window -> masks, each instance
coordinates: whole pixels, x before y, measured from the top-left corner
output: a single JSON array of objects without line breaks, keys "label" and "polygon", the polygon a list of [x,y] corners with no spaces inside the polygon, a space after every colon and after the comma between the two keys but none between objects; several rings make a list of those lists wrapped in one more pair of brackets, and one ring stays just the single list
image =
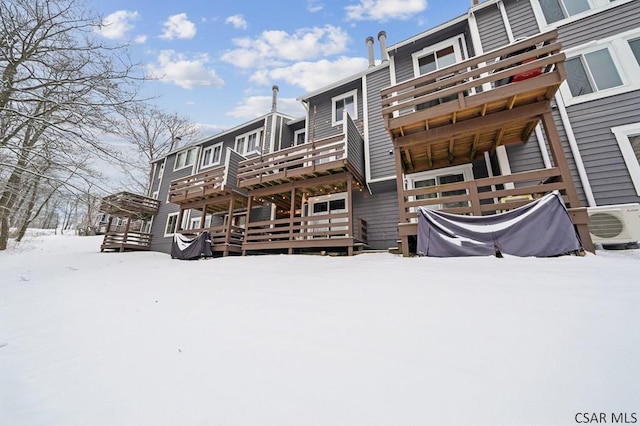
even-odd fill
[{"label": "window", "polygon": [[305,143],[306,132],[305,129],[299,129],[301,130],[296,130],[294,133],[294,145],[300,145]]},{"label": "window", "polygon": [[222,155],[223,143],[219,143],[203,150],[201,164],[201,168],[205,168],[214,165],[220,164]]},{"label": "window", "polygon": [[567,56],[565,66],[567,74],[566,83],[562,83],[560,90],[566,106],[628,92],[640,89],[640,29],[633,29],[620,34],[570,49],[565,52]]},{"label": "window", "polygon": [[260,152],[260,147],[262,131],[261,129],[242,135],[236,138],[235,145],[235,151],[242,155],[250,154],[251,153]]},{"label": "window", "polygon": [[[468,181],[473,179],[472,164],[465,164],[465,165],[453,167],[426,172],[422,172],[410,175],[407,175],[407,189],[415,189],[443,185],[458,182]],[[466,188],[457,190],[445,191],[419,195],[415,196],[412,201],[439,198],[443,197],[468,194]],[[430,208],[439,210],[460,207],[468,207],[469,201],[461,201],[439,204],[429,204]]]},{"label": "window", "polygon": [[190,218],[189,225],[189,230],[195,230],[200,228],[200,226],[201,220],[199,216],[198,218]]},{"label": "window", "polygon": [[[347,212],[346,193],[337,193],[324,196],[312,197],[308,200],[309,206],[309,217],[317,216],[321,217],[324,215],[338,214]],[[347,224],[348,218],[343,217],[339,218],[311,220],[307,222],[310,225],[322,225],[318,227],[309,228],[307,232],[318,233],[336,231],[348,231]],[[339,237],[343,237],[343,234],[333,235],[326,235],[321,234],[317,235],[311,235],[307,238]]]},{"label": "window", "polygon": [[627,125],[618,126],[611,129],[615,136],[626,165],[637,193],[640,197],[640,123],[635,123]]},{"label": "window", "polygon": [[177,229],[177,227],[178,213],[172,213],[168,215],[165,228],[165,232],[164,236],[166,237],[171,236],[176,233]]},{"label": "window", "polygon": [[357,106],[357,89],[349,92],[332,98],[332,125],[334,126],[342,123],[345,110],[353,120],[358,119]]},{"label": "window", "polygon": [[564,63],[567,71],[567,80],[572,96],[576,97],[622,85],[623,83],[614,63],[608,48],[604,48],[569,59]]},{"label": "window", "polygon": [[185,168],[193,165],[195,161],[197,151],[197,147],[194,147],[183,151],[177,154],[176,158],[176,162],[174,166],[174,170]]},{"label": "window", "polygon": [[539,10],[543,18],[541,23],[561,25],[593,14],[604,8],[610,7],[627,2],[623,0],[538,0]]},{"label": "window", "polygon": [[161,180],[163,176],[165,164],[165,162],[162,162],[160,165],[160,167],[158,175],[158,180]]}]

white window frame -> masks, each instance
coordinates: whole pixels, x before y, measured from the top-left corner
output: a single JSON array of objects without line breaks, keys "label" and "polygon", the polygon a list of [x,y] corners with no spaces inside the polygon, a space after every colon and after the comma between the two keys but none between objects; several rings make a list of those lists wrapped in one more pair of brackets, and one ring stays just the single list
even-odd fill
[{"label": "white window frame", "polygon": [[[176,156],[174,166],[174,171],[180,170],[184,169],[188,167],[192,167],[196,163],[197,157],[197,151],[198,147],[191,147],[177,153]],[[192,162],[187,164],[186,160],[190,151],[195,151],[192,158]],[[184,155],[185,163],[179,166],[179,161],[180,155]]]},{"label": "white window frame", "polygon": [[160,180],[162,179],[164,173],[166,160],[161,163],[160,163],[158,176],[157,179]]},{"label": "white window frame", "polygon": [[[234,150],[241,155],[245,156],[249,154],[255,153],[259,154],[261,150],[262,140],[262,129],[257,129],[252,131],[251,131],[238,136],[235,139]],[[247,143],[250,136],[256,134],[256,139],[257,143],[255,149],[250,151],[248,149],[248,145]],[[244,137],[244,143],[242,151],[238,149],[238,142]]]},{"label": "white window frame", "polygon": [[414,74],[414,78],[421,76],[419,66],[419,60],[424,57],[435,53],[438,51],[445,49],[449,47],[453,47],[456,60],[456,63],[462,62],[463,54],[467,54],[461,50],[461,45],[465,47],[465,40],[464,35],[461,34],[433,45],[428,46],[421,50],[412,54],[412,58]]},{"label": "white window frame", "polygon": [[[177,224],[179,213],[175,212],[177,213],[172,213],[168,214],[165,224],[164,233],[164,237],[169,237],[175,235],[178,229],[178,222]],[[175,220],[173,232],[169,233],[167,232],[168,230],[169,222],[172,217],[175,217]]]},{"label": "white window frame", "polygon": [[[221,164],[222,160],[223,148],[223,142],[218,143],[203,149],[201,154],[201,158],[200,169],[204,169]],[[210,161],[205,165],[204,162],[205,156],[207,152],[211,152],[211,156]],[[216,149],[220,148],[219,149],[219,155],[217,161],[213,161],[215,156]]]},{"label": "white window frame", "polygon": [[577,104],[620,94],[640,89],[640,66],[633,53],[628,42],[639,37],[640,37],[640,29],[635,29],[600,40],[593,41],[581,46],[574,47],[565,51],[567,60],[586,54],[607,48],[622,82],[622,85],[574,97],[571,93],[567,81],[563,82],[559,89],[566,106]]},{"label": "white window frame", "polygon": [[588,0],[591,9],[585,11],[548,24],[543,11],[543,9],[538,0],[532,0],[531,5],[539,27],[542,33],[543,32],[577,21],[613,8],[635,0],[618,0],[614,1],[604,0]]},{"label": "white window frame", "polygon": [[[313,218],[317,216],[329,215],[331,213],[328,209],[327,213],[319,214],[314,214],[313,210],[313,206],[318,203],[329,203],[336,200],[344,200],[345,205],[344,212],[348,214],[349,210],[348,196],[347,192],[342,192],[325,195],[309,197],[307,201],[308,208],[302,212],[304,217]],[[308,231],[313,232],[346,231],[348,230],[347,224],[348,220],[346,217],[341,219],[324,219],[308,220],[306,224],[313,225],[320,225],[316,228],[313,228]],[[309,239],[319,238],[322,236],[308,236]],[[340,238],[342,235],[335,235],[330,238]]]},{"label": "white window frame", "polygon": [[[294,131],[293,140],[293,145],[296,146],[304,144],[307,142],[306,135],[306,129],[304,128],[302,129],[301,129]],[[305,135],[304,139],[302,143],[298,143],[298,137],[300,134],[304,134]]]},{"label": "white window frame", "polygon": [[640,159],[638,159],[633,151],[629,138],[631,136],[640,135],[640,122],[626,125],[617,126],[610,129],[615,136],[624,160],[632,180],[634,186],[636,190],[636,194],[640,197]]},{"label": "white window frame", "polygon": [[190,218],[188,224],[189,222],[189,228],[187,229],[191,230],[200,229],[201,219],[202,218],[199,217],[195,218]]},{"label": "white window frame", "polygon": [[359,90],[355,89],[337,96],[333,97],[331,101],[332,103],[332,126],[335,126],[343,124],[343,119],[345,118],[336,119],[336,102],[343,100],[350,97],[353,97],[354,103],[353,101],[354,107],[354,112],[353,116],[350,115],[352,120],[358,120],[358,101],[357,94]]},{"label": "white window frame", "polygon": [[[474,178],[473,174],[472,163],[432,170],[405,175],[406,189],[415,189],[415,182],[430,179],[436,179],[436,185],[440,185],[437,182],[437,177],[454,174],[462,174],[465,182],[473,180]],[[432,204],[428,206],[435,210],[440,210],[444,208],[441,204]],[[410,197],[410,201],[415,201],[415,196]],[[440,196],[441,192],[437,192],[438,196]],[[411,211],[415,211],[414,207]]]}]

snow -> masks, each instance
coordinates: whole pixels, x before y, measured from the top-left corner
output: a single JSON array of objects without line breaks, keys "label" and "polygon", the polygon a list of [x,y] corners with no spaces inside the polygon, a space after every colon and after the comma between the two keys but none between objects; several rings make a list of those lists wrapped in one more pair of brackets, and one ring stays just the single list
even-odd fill
[{"label": "snow", "polygon": [[583,257],[535,258],[405,258],[383,252],[350,257],[279,255],[221,258],[181,262],[161,253],[99,253],[101,237],[35,235],[0,255],[0,423],[8,425],[477,425],[535,425],[576,424],[576,413],[638,413],[640,409],[640,250],[603,251]]}]

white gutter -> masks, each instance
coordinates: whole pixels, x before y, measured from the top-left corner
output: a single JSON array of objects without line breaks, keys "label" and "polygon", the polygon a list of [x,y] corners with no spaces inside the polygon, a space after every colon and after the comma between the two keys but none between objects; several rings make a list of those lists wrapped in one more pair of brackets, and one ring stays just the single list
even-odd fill
[{"label": "white gutter", "polygon": [[[555,98],[556,103],[567,137],[572,154],[574,158],[578,174],[587,200],[588,206],[592,207],[597,205],[589,182],[587,173],[579,151],[578,144],[574,133],[562,98],[559,93],[556,93]],[[566,85],[566,81],[561,84]]]}]

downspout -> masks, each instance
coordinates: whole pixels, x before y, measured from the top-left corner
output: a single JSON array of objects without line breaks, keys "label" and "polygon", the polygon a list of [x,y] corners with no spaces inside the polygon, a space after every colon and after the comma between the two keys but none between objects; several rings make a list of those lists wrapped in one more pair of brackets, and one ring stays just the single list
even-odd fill
[{"label": "downspout", "polygon": [[[556,92],[555,99],[565,131],[572,154],[573,155],[576,167],[587,201],[588,206],[592,207],[597,205],[589,182],[587,173],[579,151],[578,144],[574,133],[562,98],[560,94]],[[561,84],[566,85],[566,81]]]}]

